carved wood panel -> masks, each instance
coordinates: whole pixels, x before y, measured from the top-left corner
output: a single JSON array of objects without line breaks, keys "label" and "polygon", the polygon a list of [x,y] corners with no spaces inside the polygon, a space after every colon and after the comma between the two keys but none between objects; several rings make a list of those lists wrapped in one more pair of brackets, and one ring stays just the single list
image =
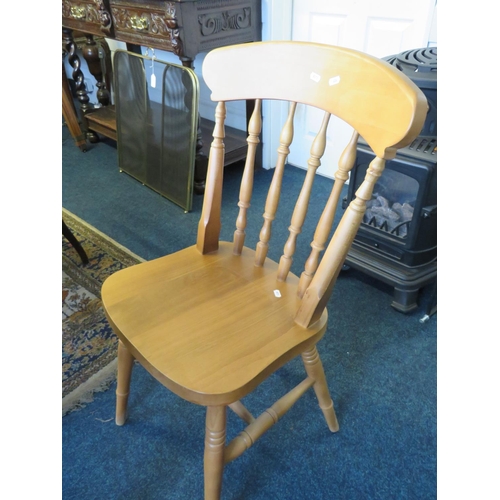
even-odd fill
[{"label": "carved wood panel", "polygon": [[109,6],[109,0],[62,0],[62,26],[64,27],[98,35],[104,35],[109,37],[113,37],[112,24]]},{"label": "carved wood panel", "polygon": [[249,0],[245,1],[229,0],[207,0],[196,2],[196,16],[198,26],[192,26],[191,30],[198,32],[199,51],[203,52],[221,46],[260,40],[261,24],[260,1]]},{"label": "carved wood panel", "polygon": [[207,51],[217,47],[260,40],[261,36],[261,0],[176,0],[172,1],[152,0],[62,0],[62,23],[64,27],[88,33],[107,36],[122,41],[172,52],[181,58],[192,59],[199,53]]},{"label": "carved wood panel", "polygon": [[172,52],[179,56],[183,55],[182,43],[180,36],[179,28],[176,16],[178,15],[176,4],[172,2],[157,2],[153,5],[151,2],[146,5],[135,5],[129,2],[111,1],[111,10],[117,39],[124,41],[141,45],[155,47]]}]

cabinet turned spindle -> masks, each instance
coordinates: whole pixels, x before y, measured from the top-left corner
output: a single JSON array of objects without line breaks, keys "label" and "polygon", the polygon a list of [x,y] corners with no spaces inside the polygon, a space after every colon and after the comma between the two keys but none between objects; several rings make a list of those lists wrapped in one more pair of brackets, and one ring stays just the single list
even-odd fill
[{"label": "cabinet turned spindle", "polygon": [[83,57],[87,63],[89,71],[96,80],[97,91],[96,96],[100,105],[103,106],[108,106],[110,103],[110,94],[107,88],[99,54],[99,48],[92,34],[86,34],[86,42],[82,50]]},{"label": "cabinet turned spindle", "polygon": [[[75,83],[75,90],[77,98],[80,104],[80,108],[83,118],[91,109],[90,100],[86,89],[83,72],[81,69],[81,62],[77,52],[77,47],[73,35],[73,29],[63,28],[63,37],[65,48],[68,55],[68,61],[72,69],[72,78]],[[88,131],[86,121],[82,119],[82,124],[85,135]]]}]

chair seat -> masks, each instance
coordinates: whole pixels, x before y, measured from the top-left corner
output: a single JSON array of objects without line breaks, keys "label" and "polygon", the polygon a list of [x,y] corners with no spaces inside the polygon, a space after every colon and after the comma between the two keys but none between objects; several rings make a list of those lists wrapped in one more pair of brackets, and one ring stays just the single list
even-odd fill
[{"label": "chair seat", "polygon": [[193,246],[173,254],[119,271],[106,280],[102,289],[102,298],[109,320],[119,337],[130,351],[153,376],[178,395],[192,402],[205,405],[229,404],[241,398],[253,389],[271,373],[318,341],[326,329],[327,312],[311,327],[306,329],[293,322],[299,302],[296,294],[298,277],[290,273],[286,282],[277,282],[276,277],[277,263],[267,259],[263,267],[254,266],[255,251],[245,247],[240,257],[232,254],[233,245],[222,241],[217,252],[203,255]]}]

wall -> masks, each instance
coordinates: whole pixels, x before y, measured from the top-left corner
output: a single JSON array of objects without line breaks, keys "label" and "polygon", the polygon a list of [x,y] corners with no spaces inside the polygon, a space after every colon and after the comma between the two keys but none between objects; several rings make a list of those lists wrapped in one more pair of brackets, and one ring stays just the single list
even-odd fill
[{"label": "wall", "polygon": [[437,2],[434,11],[433,18],[431,27],[429,37],[428,47],[437,47]]}]

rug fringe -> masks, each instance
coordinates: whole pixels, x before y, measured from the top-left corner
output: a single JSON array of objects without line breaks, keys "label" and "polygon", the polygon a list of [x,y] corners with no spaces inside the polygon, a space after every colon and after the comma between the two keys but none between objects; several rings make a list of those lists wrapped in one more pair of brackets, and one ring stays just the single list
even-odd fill
[{"label": "rug fringe", "polygon": [[94,394],[98,392],[103,392],[109,389],[110,385],[116,380],[117,364],[117,357],[114,360],[95,374],[73,391],[62,399],[62,415],[63,417],[69,413],[82,408],[94,400]]},{"label": "rug fringe", "polygon": [[115,246],[132,257],[136,259],[140,262],[145,262],[146,260],[119,243],[115,240],[106,234],[96,228],[84,220],[80,218],[68,210],[62,207],[62,211],[64,215],[73,219],[82,225],[87,227],[102,238]]}]

